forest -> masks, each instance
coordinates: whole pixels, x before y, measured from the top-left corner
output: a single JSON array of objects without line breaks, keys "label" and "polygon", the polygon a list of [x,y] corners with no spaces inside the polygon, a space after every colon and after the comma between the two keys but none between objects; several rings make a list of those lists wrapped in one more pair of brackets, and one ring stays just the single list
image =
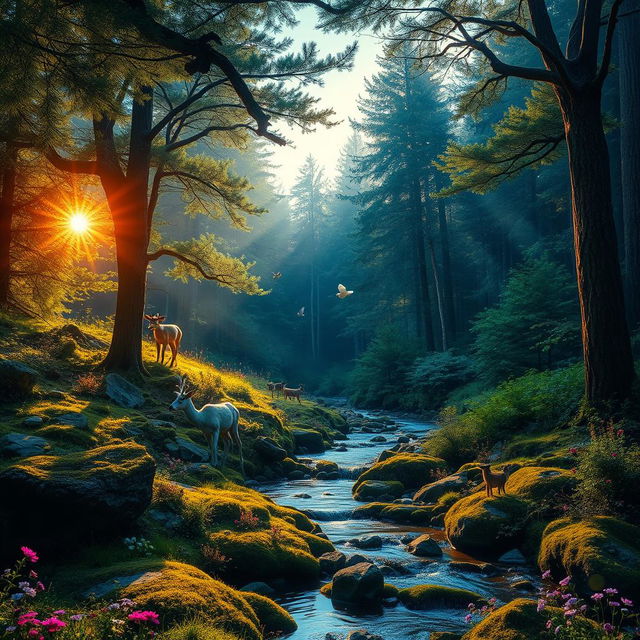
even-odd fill
[{"label": "forest", "polygon": [[400,4],[379,0],[0,0],[0,570],[0,639],[259,640],[283,636],[295,640],[629,640],[640,636],[640,498],[640,220],[640,0],[413,0]]}]

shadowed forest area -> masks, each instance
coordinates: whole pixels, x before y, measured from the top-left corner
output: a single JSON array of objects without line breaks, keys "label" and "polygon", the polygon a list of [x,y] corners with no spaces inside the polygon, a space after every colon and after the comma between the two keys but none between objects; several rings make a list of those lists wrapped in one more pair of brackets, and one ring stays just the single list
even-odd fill
[{"label": "shadowed forest area", "polygon": [[0,638],[219,640],[500,640],[629,640],[640,635],[640,519],[640,445],[640,0],[388,1],[319,0],[0,0],[0,567]]}]

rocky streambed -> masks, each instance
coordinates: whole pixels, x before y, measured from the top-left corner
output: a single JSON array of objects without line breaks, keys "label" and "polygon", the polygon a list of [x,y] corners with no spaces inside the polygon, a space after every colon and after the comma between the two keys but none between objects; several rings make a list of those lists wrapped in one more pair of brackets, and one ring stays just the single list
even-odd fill
[{"label": "rocky streambed", "polygon": [[[473,591],[488,599],[494,597],[500,602],[510,601],[532,589],[530,568],[511,559],[488,565],[455,550],[448,543],[442,527],[394,523],[378,518],[362,518],[362,512],[354,511],[364,503],[353,500],[352,489],[355,479],[386,450],[393,448],[411,451],[427,432],[438,427],[432,422],[400,416],[382,416],[376,412],[353,412],[342,410],[351,425],[347,440],[336,443],[332,449],[299,459],[310,465],[331,461],[339,466],[339,479],[328,479],[324,473],[321,477],[291,479],[261,486],[261,491],[280,504],[297,508],[318,522],[344,560],[337,556],[338,565],[324,562],[326,582],[330,581],[334,570],[343,564],[353,565],[363,561],[373,563],[383,575],[384,581],[401,590],[427,584]],[[333,608],[332,600],[318,589],[281,593],[278,600],[296,619],[299,629],[288,637],[292,640],[317,640],[346,638],[353,630],[364,629],[387,640],[417,639],[427,640],[434,631],[464,632],[468,628],[464,620],[467,602],[443,603],[420,611],[402,604],[395,593],[389,593],[382,606],[358,611]],[[416,555],[409,543],[425,533],[438,543],[439,549],[422,551],[428,555]],[[397,505],[412,503],[413,491],[394,500]]]}]

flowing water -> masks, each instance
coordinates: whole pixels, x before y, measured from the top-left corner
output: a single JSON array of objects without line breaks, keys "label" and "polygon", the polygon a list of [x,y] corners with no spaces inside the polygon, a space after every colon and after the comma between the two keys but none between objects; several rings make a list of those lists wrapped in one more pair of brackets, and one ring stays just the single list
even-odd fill
[{"label": "flowing water", "polygon": [[[441,529],[353,518],[352,511],[362,503],[354,502],[350,492],[355,479],[362,468],[371,464],[383,450],[392,447],[401,434],[420,438],[437,427],[434,423],[385,413],[396,422],[396,431],[382,433],[388,442],[370,442],[378,433],[351,432],[347,441],[336,443],[347,445],[347,451],[329,450],[321,454],[309,455],[304,459],[333,461],[338,464],[344,477],[338,480],[318,480],[313,478],[293,481],[288,480],[260,487],[262,491],[280,504],[297,508],[319,523],[336,548],[347,555],[356,553],[364,555],[380,566],[388,564],[395,568],[384,580],[401,588],[421,584],[435,584],[469,589],[487,597],[495,597],[500,601],[510,600],[518,595],[509,584],[524,578],[531,579],[525,570],[511,571],[504,576],[491,578],[480,574],[458,572],[448,567],[451,560],[475,561],[449,547]],[[467,626],[464,621],[465,610],[440,608],[427,611],[412,611],[399,604],[375,614],[357,615],[333,609],[330,599],[322,595],[318,588],[311,590],[286,592],[278,597],[279,603],[287,609],[297,622],[298,630],[289,636],[289,640],[323,640],[328,632],[345,638],[349,631],[364,628],[389,640],[428,640],[430,631],[463,631]],[[406,533],[430,534],[441,542],[444,554],[439,560],[416,557],[407,552],[400,540]],[[375,533],[383,538],[383,548],[374,551],[356,549],[348,540]],[[362,411],[362,415],[375,419],[379,414]]]}]

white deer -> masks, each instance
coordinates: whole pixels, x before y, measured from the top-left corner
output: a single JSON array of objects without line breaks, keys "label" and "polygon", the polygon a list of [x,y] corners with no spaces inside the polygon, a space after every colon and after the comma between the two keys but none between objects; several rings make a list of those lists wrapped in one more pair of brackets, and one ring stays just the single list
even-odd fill
[{"label": "white deer", "polygon": [[164,365],[165,353],[168,344],[173,355],[169,365],[171,367],[175,365],[182,336],[182,331],[176,324],[160,324],[167,318],[158,314],[152,315],[145,314],[144,316],[149,322],[148,329],[153,331],[154,337],[156,344],[156,362],[160,362]]},{"label": "white deer", "polygon": [[187,387],[187,376],[181,377],[176,393],[177,398],[170,406],[171,410],[183,410],[190,422],[202,432],[209,445],[210,455],[210,463],[218,467],[218,457],[217,453],[219,436],[223,438],[223,455],[222,468],[226,464],[229,449],[234,443],[238,446],[241,471],[244,476],[244,464],[241,440],[239,433],[239,410],[229,402],[214,404],[205,404],[199,411],[193,404],[192,397],[196,389]]}]

